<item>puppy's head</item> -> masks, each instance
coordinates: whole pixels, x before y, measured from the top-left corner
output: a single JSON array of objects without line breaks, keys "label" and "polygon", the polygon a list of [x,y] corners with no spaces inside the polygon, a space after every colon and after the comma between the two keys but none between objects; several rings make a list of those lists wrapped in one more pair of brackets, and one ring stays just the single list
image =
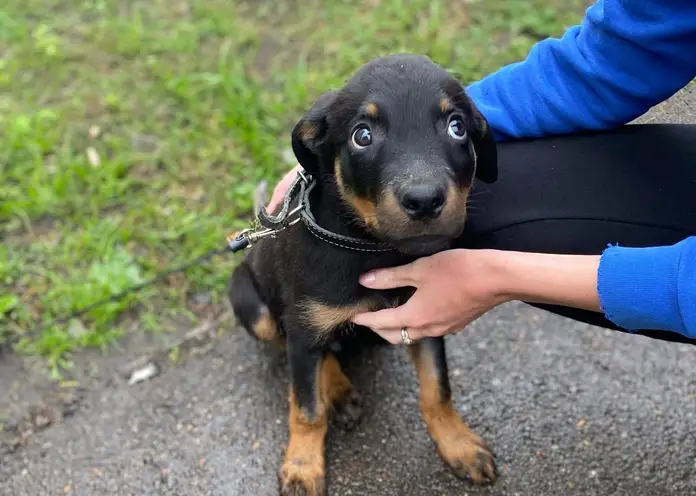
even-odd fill
[{"label": "puppy's head", "polygon": [[435,252],[447,247],[463,230],[466,216],[466,202],[474,176],[485,182],[494,182],[497,176],[497,158],[495,141],[486,121],[467,96],[461,83],[425,56],[398,54],[374,59],[358,70],[342,89],[328,92],[321,96],[297,124],[292,133],[293,149],[301,165],[316,177],[331,175],[342,198],[357,218],[371,234],[394,245],[405,254],[419,255]]}]

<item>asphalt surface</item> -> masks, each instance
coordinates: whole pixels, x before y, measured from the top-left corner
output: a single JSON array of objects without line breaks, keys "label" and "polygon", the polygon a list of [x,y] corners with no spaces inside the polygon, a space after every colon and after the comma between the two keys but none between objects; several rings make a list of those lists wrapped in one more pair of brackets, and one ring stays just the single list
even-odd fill
[{"label": "asphalt surface", "polygon": [[[388,347],[369,352],[348,365],[347,372],[365,398],[364,420],[351,433],[330,428],[327,445],[328,486],[330,495],[681,495],[696,494],[696,348],[588,327],[520,304],[506,304],[478,320],[467,331],[447,339],[449,363],[456,405],[470,426],[493,445],[501,475],[495,487],[477,488],[454,477],[438,457],[418,413],[416,377],[402,347]],[[63,420],[27,437],[17,449],[0,451],[0,495],[15,496],[53,494],[96,495],[276,495],[276,476],[287,435],[287,363],[282,355],[269,350],[240,331],[223,333],[207,351],[147,381],[129,387],[126,380],[112,378],[85,392]],[[644,121],[696,122],[696,93],[692,88],[645,117]]]}]

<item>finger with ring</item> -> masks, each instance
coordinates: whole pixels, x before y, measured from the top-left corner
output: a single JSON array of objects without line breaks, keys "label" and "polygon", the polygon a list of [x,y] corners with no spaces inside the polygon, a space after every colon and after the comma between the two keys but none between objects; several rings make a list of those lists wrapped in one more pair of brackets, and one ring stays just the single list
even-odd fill
[{"label": "finger with ring", "polygon": [[405,345],[409,345],[413,343],[413,341],[409,336],[408,331],[406,327],[405,327],[401,329],[401,336],[402,340]]}]

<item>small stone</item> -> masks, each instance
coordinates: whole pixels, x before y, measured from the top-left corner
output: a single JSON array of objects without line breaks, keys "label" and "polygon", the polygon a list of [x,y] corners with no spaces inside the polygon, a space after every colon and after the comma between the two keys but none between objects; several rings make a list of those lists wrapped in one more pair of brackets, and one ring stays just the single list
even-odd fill
[{"label": "small stone", "polygon": [[200,306],[209,305],[212,301],[212,296],[211,292],[201,292],[193,295],[191,298],[192,303],[196,305],[202,305]]},{"label": "small stone", "polygon": [[135,370],[132,374],[128,382],[129,385],[133,385],[138,383],[149,379],[155,376],[158,372],[158,367],[153,363],[151,362],[142,368]]},{"label": "small stone", "polygon": [[87,332],[87,330],[81,320],[77,319],[71,319],[68,326],[68,332],[72,337],[77,338],[81,336]]},{"label": "small stone", "polygon": [[576,427],[577,429],[581,429],[585,426],[586,420],[584,417],[577,422]]}]

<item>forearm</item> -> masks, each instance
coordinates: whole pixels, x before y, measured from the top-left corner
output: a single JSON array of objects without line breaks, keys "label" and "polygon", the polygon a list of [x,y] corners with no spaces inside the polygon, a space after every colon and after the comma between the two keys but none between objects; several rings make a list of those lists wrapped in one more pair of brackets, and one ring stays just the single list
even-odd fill
[{"label": "forearm", "polygon": [[696,40],[696,3],[679,0],[600,0],[591,7],[580,25],[572,27],[560,38],[547,39],[537,43],[523,61],[506,66],[468,87],[467,92],[492,126],[498,139],[517,139],[569,133],[586,130],[604,130],[625,124],[672,95],[690,81],[696,73],[696,58],[693,47]]},{"label": "forearm", "polygon": [[516,300],[565,306],[604,313],[606,317],[617,325],[628,330],[665,330],[679,333],[690,338],[696,338],[696,235],[672,246],[642,248],[610,247],[600,256],[563,255],[492,251],[485,252],[491,291],[496,302]]},{"label": "forearm", "polygon": [[600,304],[597,288],[597,276],[600,256],[590,256],[560,255],[511,252],[491,252],[492,270],[492,279],[497,298],[503,301],[519,300],[531,303],[541,303],[567,306],[600,312]]}]

